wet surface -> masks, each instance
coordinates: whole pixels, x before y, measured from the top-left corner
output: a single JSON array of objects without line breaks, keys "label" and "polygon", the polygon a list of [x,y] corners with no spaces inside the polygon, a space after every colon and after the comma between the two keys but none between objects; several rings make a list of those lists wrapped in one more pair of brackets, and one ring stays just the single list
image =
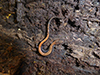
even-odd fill
[{"label": "wet surface", "polygon": [[[99,75],[100,73],[100,1],[98,0],[46,0],[48,1],[42,0],[34,0],[36,1],[30,0],[8,0],[10,1],[5,0],[1,0],[0,3],[0,20],[1,18],[0,25],[0,72],[5,73],[9,73],[12,75],[67,75],[65,74],[72,75]],[[60,19],[54,19],[51,21],[50,30],[50,35],[48,40],[43,44],[43,49],[47,49],[50,44],[55,40],[60,39],[56,45],[55,43],[53,50],[51,54],[45,57],[41,56],[38,52],[38,46],[41,41],[46,37],[47,33],[47,26],[49,19],[54,16],[63,17]]]}]

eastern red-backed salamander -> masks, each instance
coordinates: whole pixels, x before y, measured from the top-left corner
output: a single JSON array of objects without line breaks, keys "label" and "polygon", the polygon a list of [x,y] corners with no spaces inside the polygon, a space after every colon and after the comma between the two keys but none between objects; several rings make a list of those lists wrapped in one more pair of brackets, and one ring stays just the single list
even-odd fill
[{"label": "eastern red-backed salamander", "polygon": [[49,29],[51,20],[55,18],[61,18],[59,17],[55,16],[51,18],[48,23],[47,30],[47,35],[45,39],[39,44],[39,48],[38,49],[39,53],[43,56],[45,56],[49,55],[52,51],[53,45],[57,43],[56,42],[59,40],[55,40],[50,46],[48,52],[44,53],[44,51],[43,53],[41,47],[44,42],[49,38]]}]

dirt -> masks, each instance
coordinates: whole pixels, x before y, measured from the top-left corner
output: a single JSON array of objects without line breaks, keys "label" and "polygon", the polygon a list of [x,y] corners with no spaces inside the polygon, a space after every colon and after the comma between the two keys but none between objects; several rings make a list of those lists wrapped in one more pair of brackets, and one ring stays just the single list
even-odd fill
[{"label": "dirt", "polygon": [[[1,0],[0,3],[0,55],[0,75],[6,74],[11,75],[99,75],[100,73],[100,0]],[[53,16],[57,16],[62,18],[56,18],[51,21],[50,28],[50,35],[48,40],[43,44],[43,49],[47,50],[50,44],[55,40],[60,39],[56,45],[55,43],[53,50],[51,54],[47,56],[41,56],[38,51],[38,46],[41,41],[46,37],[47,33],[47,26],[48,22]]]}]

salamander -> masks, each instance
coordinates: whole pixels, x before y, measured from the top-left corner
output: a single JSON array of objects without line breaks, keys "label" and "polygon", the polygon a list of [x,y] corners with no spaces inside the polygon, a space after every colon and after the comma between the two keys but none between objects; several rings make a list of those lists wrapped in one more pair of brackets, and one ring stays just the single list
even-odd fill
[{"label": "salamander", "polygon": [[41,47],[44,42],[47,41],[48,37],[49,39],[49,31],[50,33],[49,29],[51,20],[55,18],[59,18],[61,17],[54,16],[49,20],[47,28],[47,35],[45,39],[41,42],[40,43],[38,49],[39,53],[43,56],[48,56],[52,51],[53,45],[57,43],[56,42],[59,40],[55,40],[50,46],[49,49],[45,54],[42,50]]}]

